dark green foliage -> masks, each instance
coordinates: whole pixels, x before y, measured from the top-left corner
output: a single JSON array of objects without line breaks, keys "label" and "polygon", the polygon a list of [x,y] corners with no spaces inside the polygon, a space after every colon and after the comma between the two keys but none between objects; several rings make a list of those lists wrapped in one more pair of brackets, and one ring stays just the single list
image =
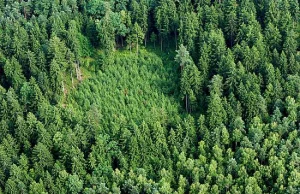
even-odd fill
[{"label": "dark green foliage", "polygon": [[[216,1],[202,0],[50,0],[2,0],[0,6],[0,193],[167,193],[300,193],[300,175],[299,157],[300,143],[300,58],[299,51],[300,29],[299,0],[220,0]],[[160,43],[160,49],[155,48]]]}]

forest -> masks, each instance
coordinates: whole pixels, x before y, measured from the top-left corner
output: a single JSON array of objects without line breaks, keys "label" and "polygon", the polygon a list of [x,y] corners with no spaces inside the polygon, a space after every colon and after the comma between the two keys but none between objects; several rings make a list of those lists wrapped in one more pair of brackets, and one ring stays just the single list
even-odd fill
[{"label": "forest", "polygon": [[300,193],[300,17],[299,0],[0,0],[0,194],[115,194],[122,193],[186,194],[227,194]]}]

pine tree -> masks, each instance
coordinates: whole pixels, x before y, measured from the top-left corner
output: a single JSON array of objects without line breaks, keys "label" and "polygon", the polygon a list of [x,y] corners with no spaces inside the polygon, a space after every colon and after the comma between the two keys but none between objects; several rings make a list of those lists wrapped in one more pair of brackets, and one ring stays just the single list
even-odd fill
[{"label": "pine tree", "polygon": [[191,61],[186,65],[186,66],[183,71],[181,79],[181,92],[185,99],[186,109],[186,111],[191,113],[192,109],[197,101],[197,97],[199,93],[200,87],[201,82],[200,73],[198,69],[195,64]]},{"label": "pine tree", "polygon": [[208,108],[207,112],[208,120],[207,120],[209,128],[212,130],[216,128],[221,126],[221,125],[226,123],[226,120],[227,116],[224,108],[222,104],[222,98],[221,100],[222,90],[222,77],[218,75],[216,75],[212,78],[210,86],[210,94],[209,99]]},{"label": "pine tree", "polygon": [[110,11],[108,11],[105,15],[100,21],[96,21],[96,26],[98,33],[98,34],[100,41],[100,46],[104,49],[107,54],[113,51],[115,47],[115,29],[113,25],[112,18],[112,14],[114,14]]},{"label": "pine tree", "polygon": [[25,80],[25,78],[23,74],[21,66],[17,60],[17,59],[13,57],[11,60],[7,60],[4,66],[4,72],[8,82],[9,82],[10,86],[11,86],[16,90],[18,90],[21,86],[22,84]]},{"label": "pine tree", "polygon": [[229,40],[231,48],[233,46],[237,29],[238,22],[237,19],[236,7],[238,6],[236,0],[226,0],[224,3],[224,12],[225,16],[224,20],[225,24],[225,29],[227,40]]},{"label": "pine tree", "polygon": [[282,37],[278,28],[273,25],[272,23],[268,23],[266,28],[265,31],[265,38],[267,42],[267,46],[268,45],[270,50],[273,51],[275,48],[278,51],[280,51],[282,46]]},{"label": "pine tree", "polygon": [[182,45],[182,43],[179,47],[179,50],[176,51],[177,53],[175,57],[175,61],[179,63],[181,68],[181,70],[182,72],[186,64],[188,64],[191,60],[189,53],[185,46]]},{"label": "pine tree", "polygon": [[195,41],[198,34],[199,23],[198,19],[197,14],[193,11],[192,6],[188,1],[182,1],[179,5],[179,30],[178,28],[179,34],[179,43],[182,44],[186,45],[187,49],[191,52],[195,50]]},{"label": "pine tree", "polygon": [[50,82],[53,93],[54,100],[57,102],[59,101],[61,94],[63,94],[63,86],[62,88],[63,82],[63,76],[62,71],[55,59],[51,61],[50,68]]},{"label": "pine tree", "polygon": [[139,45],[142,40],[143,40],[144,36],[144,34],[141,27],[136,23],[135,23],[132,30],[134,43],[136,44],[136,51],[138,55],[139,49]]},{"label": "pine tree", "polygon": [[[156,26],[160,34],[161,51],[163,48],[163,39],[167,38],[172,28],[172,24],[174,26],[176,22],[176,6],[173,0],[160,0],[156,9],[155,8],[155,12]],[[176,35],[176,30],[175,33]]]}]

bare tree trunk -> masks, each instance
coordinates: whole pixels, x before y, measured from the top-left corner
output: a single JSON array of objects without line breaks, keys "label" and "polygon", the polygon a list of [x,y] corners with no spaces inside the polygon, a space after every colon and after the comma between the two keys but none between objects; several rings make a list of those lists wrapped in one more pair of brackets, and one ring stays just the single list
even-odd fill
[{"label": "bare tree trunk", "polygon": [[138,54],[138,37],[137,39],[136,45],[137,51],[137,56]]},{"label": "bare tree trunk", "polygon": [[81,71],[79,65],[79,64],[77,61],[75,65],[77,79],[81,82],[82,80],[82,76]]},{"label": "bare tree trunk", "polygon": [[186,101],[186,112],[188,112],[188,99],[187,95],[188,97],[187,93],[185,97]]},{"label": "bare tree trunk", "polygon": [[189,96],[187,93],[185,96],[186,112],[189,113],[191,113],[191,108],[190,103]]},{"label": "bare tree trunk", "polygon": [[176,49],[176,51],[178,46],[177,43],[177,34],[175,29],[175,39]]},{"label": "bare tree trunk", "polygon": [[62,89],[64,96],[64,98],[66,94],[64,84],[62,80]]},{"label": "bare tree trunk", "polygon": [[72,84],[72,88],[74,88],[74,82],[72,74],[72,70],[71,72],[71,76]]},{"label": "bare tree trunk", "polygon": [[188,98],[189,111],[190,114],[192,111],[192,107],[190,103],[190,100]]},{"label": "bare tree trunk", "polygon": [[25,7],[23,7],[24,17],[26,20],[27,18],[27,16]]},{"label": "bare tree trunk", "polygon": [[183,72],[184,66],[182,62],[180,65],[181,69],[181,74]]}]

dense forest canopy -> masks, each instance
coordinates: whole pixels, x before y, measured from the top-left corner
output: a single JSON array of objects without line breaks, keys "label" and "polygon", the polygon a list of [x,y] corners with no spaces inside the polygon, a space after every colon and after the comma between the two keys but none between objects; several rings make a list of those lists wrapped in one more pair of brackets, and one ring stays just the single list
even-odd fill
[{"label": "dense forest canopy", "polygon": [[87,194],[104,193],[226,193],[230,194],[289,193],[300,193],[300,17],[299,0],[96,0],[0,0],[0,193],[23,194],[50,193],[82,193]]}]

